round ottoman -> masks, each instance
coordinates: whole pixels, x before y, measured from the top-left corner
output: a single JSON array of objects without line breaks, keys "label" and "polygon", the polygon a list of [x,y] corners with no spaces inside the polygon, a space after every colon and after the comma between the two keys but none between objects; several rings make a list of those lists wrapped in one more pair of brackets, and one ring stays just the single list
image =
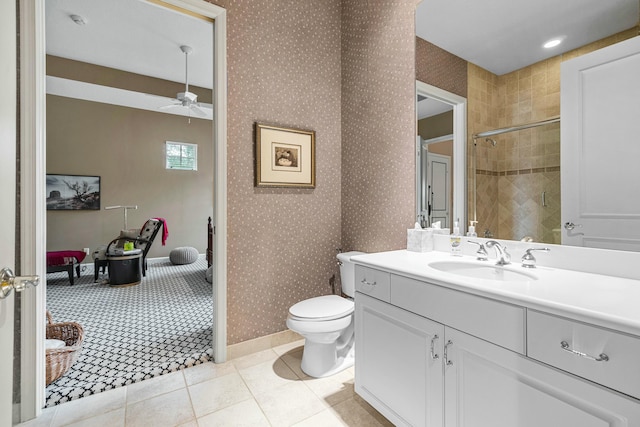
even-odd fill
[{"label": "round ottoman", "polygon": [[172,264],[180,265],[193,263],[197,260],[199,255],[198,250],[192,247],[179,247],[172,250],[170,254],[169,258]]}]

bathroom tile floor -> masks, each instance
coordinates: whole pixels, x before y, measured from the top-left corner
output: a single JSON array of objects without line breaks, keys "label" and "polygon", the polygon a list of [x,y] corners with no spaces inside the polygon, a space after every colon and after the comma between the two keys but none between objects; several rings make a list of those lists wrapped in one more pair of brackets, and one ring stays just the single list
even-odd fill
[{"label": "bathroom tile floor", "polygon": [[354,370],[351,368],[331,377],[319,379],[308,377],[300,369],[303,341],[299,341],[231,360],[223,364],[205,363],[196,366],[45,409],[39,418],[17,425],[21,427],[36,427],[84,426],[88,427],[149,426],[157,427],[264,426],[392,426],[388,421],[354,392]]}]

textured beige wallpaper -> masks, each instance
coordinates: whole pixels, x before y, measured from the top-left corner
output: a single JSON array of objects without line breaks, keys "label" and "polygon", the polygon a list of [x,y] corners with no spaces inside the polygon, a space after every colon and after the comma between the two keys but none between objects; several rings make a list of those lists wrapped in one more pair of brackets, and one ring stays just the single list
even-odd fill
[{"label": "textured beige wallpaper", "polygon": [[415,222],[415,155],[414,150],[416,130],[415,115],[415,41],[414,16],[416,1],[394,1],[384,0],[372,1],[344,0],[343,4],[342,25],[342,242],[344,250],[361,250],[367,252],[406,248],[406,230]]},{"label": "textured beige wallpaper", "polygon": [[431,43],[416,36],[416,79],[421,81],[466,98],[467,96],[467,61],[452,54]]},{"label": "textured beige wallpaper", "polygon": [[[285,330],[288,308],[295,303],[310,297],[331,293],[330,278],[338,272],[334,250],[340,246],[341,137],[340,0],[330,0],[321,2],[292,0],[272,1],[229,1],[215,2],[227,9],[228,49],[228,340],[231,344]],[[312,190],[292,189],[258,189],[254,187],[254,122],[316,131],[316,188]]]}]

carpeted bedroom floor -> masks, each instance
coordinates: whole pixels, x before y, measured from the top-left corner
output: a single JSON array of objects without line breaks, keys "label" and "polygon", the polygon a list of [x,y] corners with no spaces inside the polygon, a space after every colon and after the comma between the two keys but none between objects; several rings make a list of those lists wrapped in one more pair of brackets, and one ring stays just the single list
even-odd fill
[{"label": "carpeted bedroom floor", "polygon": [[140,285],[115,289],[106,284],[107,275],[99,275],[98,283],[94,283],[93,264],[88,265],[71,287],[66,272],[47,274],[47,307],[56,322],[75,321],[84,327],[84,342],[82,351],[77,361],[67,373],[46,388],[46,406],[48,407],[195,365],[211,359],[213,306],[212,285],[205,280],[206,260],[201,255],[195,263],[187,265],[172,265],[168,259],[148,260],[148,270]]}]

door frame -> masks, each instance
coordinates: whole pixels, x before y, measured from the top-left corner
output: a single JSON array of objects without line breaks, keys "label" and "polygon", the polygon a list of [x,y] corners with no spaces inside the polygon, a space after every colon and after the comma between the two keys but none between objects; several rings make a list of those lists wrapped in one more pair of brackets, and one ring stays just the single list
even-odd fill
[{"label": "door frame", "polygon": [[[3,208],[0,214],[0,225],[2,238],[0,242],[0,268],[10,268],[16,272],[15,233],[11,231],[15,228],[16,200],[15,196],[16,184],[16,162],[11,160],[16,158],[16,130],[17,105],[16,101],[17,81],[16,9],[16,2],[0,2],[0,50],[3,61],[0,65],[0,87],[4,95],[0,101],[0,148],[6,161],[0,169],[0,192],[3,196]],[[0,300],[0,359],[2,363],[0,367],[0,381],[2,385],[0,389],[0,427],[11,427],[14,416],[13,397],[13,350],[15,322],[14,317],[15,291],[5,298]]]},{"label": "door frame", "polygon": [[[453,164],[452,185],[453,192],[451,214],[451,218],[455,219],[459,218],[462,225],[461,230],[465,230],[464,224],[467,224],[466,193],[467,195],[466,172],[466,152],[467,130],[466,122],[467,110],[467,102],[466,98],[460,96],[426,83],[416,80],[416,95],[421,95],[429,97],[450,105],[453,107],[453,155],[452,160]],[[416,219],[420,213],[420,145],[419,138],[417,138],[416,173],[416,194],[415,203]],[[417,136],[418,114],[416,107],[416,119],[415,123]]]},{"label": "door frame", "polygon": [[[21,174],[20,190],[21,194],[20,218],[21,222],[21,271],[34,272],[45,279],[46,227],[45,180],[46,168],[46,99],[45,80],[46,76],[45,11],[45,0],[20,0],[20,57]],[[214,261],[215,265],[212,289],[214,314],[212,343],[214,362],[219,363],[226,361],[227,355],[227,64],[226,9],[201,0],[161,0],[166,4],[187,10],[214,19],[214,121],[214,185],[213,192],[214,208],[212,214],[214,229]],[[23,293],[21,309],[21,420],[25,421],[40,415],[45,403],[45,353],[44,348],[45,326],[46,286],[40,286]]]},{"label": "door frame", "polygon": [[447,210],[446,221],[442,224],[443,228],[448,228],[452,227],[455,220],[451,215],[452,207],[451,192],[452,194],[451,173],[451,157],[447,155],[444,155],[431,152],[426,149],[424,151],[428,171],[427,176],[427,183],[431,183],[431,187],[433,187],[433,173],[434,169],[432,163],[436,161],[446,164],[446,176],[445,180],[446,186],[446,191],[445,195],[447,202]]}]

